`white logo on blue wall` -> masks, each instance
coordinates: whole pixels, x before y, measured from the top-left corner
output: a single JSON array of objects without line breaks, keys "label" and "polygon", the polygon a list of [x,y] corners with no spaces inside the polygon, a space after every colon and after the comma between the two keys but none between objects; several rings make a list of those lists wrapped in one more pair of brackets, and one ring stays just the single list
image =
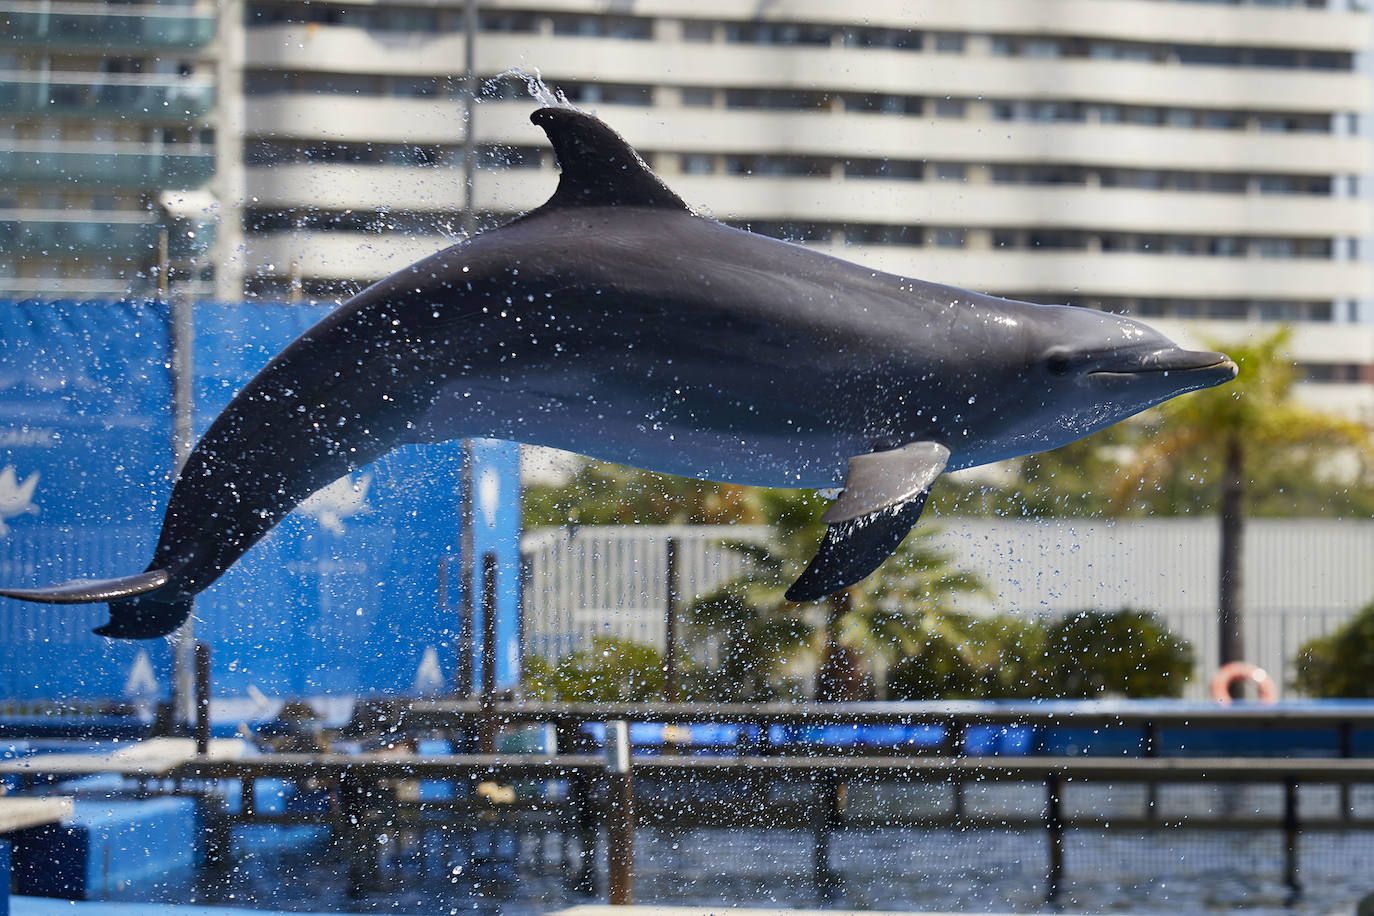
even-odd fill
[{"label": "white logo on blue wall", "polygon": [[7,519],[38,512],[38,508],[32,501],[40,473],[36,471],[21,483],[19,483],[15,466],[7,465],[0,473],[0,537],[7,535],[10,529],[5,523]]},{"label": "white logo on blue wall", "polygon": [[371,510],[366,500],[373,476],[365,472],[355,481],[351,475],[346,475],[318,491],[302,502],[298,508],[301,512],[313,518],[325,529],[336,535],[342,535],[344,531],[343,520]]},{"label": "white logo on blue wall", "polygon": [[499,509],[501,490],[499,473],[493,468],[487,467],[482,469],[479,479],[477,489],[478,504],[487,528],[495,528],[497,523],[497,513]]},{"label": "white logo on blue wall", "polygon": [[159,686],[149,658],[145,650],[139,650],[124,686],[124,693],[126,697],[137,698],[152,697],[158,693]]},{"label": "white logo on blue wall", "polygon": [[446,685],[435,646],[427,646],[414,678],[413,689],[418,694],[428,694],[441,692]]}]

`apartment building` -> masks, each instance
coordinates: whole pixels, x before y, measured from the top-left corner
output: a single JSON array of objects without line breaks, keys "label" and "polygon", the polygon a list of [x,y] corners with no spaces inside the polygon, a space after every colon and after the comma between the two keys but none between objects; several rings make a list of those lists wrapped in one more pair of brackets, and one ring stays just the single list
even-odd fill
[{"label": "apartment building", "polygon": [[[463,213],[472,204],[480,225],[494,225],[547,199],[557,181],[552,153],[527,116],[535,105],[511,67],[539,70],[549,84],[620,129],[685,200],[715,217],[895,272],[1035,301],[1068,302],[1141,316],[1192,342],[1248,335],[1280,322],[1295,324],[1294,350],[1308,380],[1303,393],[1320,403],[1374,419],[1374,287],[1370,235],[1371,15],[1352,0],[960,0],[871,0],[856,6],[809,0],[757,4],[720,0],[480,0],[473,62],[485,88],[468,137],[462,90],[467,63],[463,0],[225,0],[209,62],[187,50],[149,54],[154,69],[135,76],[189,87],[212,67],[218,81],[214,190],[221,206],[217,245],[195,270],[220,298],[335,299],[462,237]],[[174,124],[116,119],[121,144],[207,142],[204,107],[186,106]],[[89,189],[20,190],[7,211],[55,213],[95,205]],[[96,135],[78,123],[56,140],[30,128],[22,143],[92,143]],[[53,289],[73,280],[69,258],[36,261]],[[39,72],[43,50],[25,46],[7,67]],[[470,148],[478,167],[470,202],[462,161]]]},{"label": "apartment building", "polygon": [[204,189],[214,172],[212,115],[216,98],[211,59],[216,29],[214,7],[207,2],[167,5],[0,0],[0,296],[81,299],[153,292],[174,276],[189,293],[209,293],[212,267],[205,255],[215,233],[204,212]]}]

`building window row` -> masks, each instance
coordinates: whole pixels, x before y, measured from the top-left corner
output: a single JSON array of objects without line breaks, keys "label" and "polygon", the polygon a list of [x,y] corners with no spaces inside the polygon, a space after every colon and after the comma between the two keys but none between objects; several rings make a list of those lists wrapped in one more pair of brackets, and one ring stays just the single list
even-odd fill
[{"label": "building window row", "polygon": [[[924,96],[797,89],[688,87],[679,90],[683,106],[751,110],[868,113],[935,117],[941,119],[967,119],[981,115],[995,121],[1095,123],[1211,130],[1248,130],[1287,133],[1332,133],[1335,115],[1328,113],[1260,112],[1093,103],[1071,100],[994,100],[949,98],[928,99]],[[445,99],[460,97],[464,88],[458,76],[419,76],[256,70],[244,75],[244,93],[255,96],[295,93]],[[561,82],[554,87],[573,103],[591,106],[603,104],[646,107],[655,104],[658,86],[622,83]],[[481,94],[487,100],[526,100],[530,97],[524,79],[503,76],[482,83]],[[1343,130],[1354,134],[1359,126],[1356,114],[1346,114]]]},{"label": "building window row", "polygon": [[[994,183],[1039,186],[1086,186],[1211,193],[1330,196],[1333,189],[1332,176],[1098,168],[1078,165],[1000,164],[995,165],[917,160],[819,157],[763,154],[734,155],[683,154],[676,157],[682,174],[767,177],[907,181],[964,181],[980,170]],[[318,163],[457,168],[463,164],[463,148],[459,145],[259,139],[246,142],[244,155],[247,166]],[[480,169],[537,169],[552,165],[552,155],[542,148],[484,144],[478,148]],[[1351,196],[1359,192],[1355,175],[1344,184]]]},{"label": "building window row", "polygon": [[[420,76],[260,70],[244,74],[244,94],[257,97],[285,94],[317,94],[374,97],[452,99],[461,97],[464,89],[461,76]],[[606,104],[646,106],[653,104],[653,87],[639,84],[629,85],[592,82],[563,82],[556,87],[571,102],[586,105]],[[529,100],[529,93],[524,81],[516,77],[487,80],[479,90],[485,100]]]},{"label": "building window row", "polygon": [[1044,291],[1023,292],[1003,291],[999,295],[1041,304],[1065,304],[1142,317],[1207,320],[1241,320],[1288,323],[1303,321],[1332,322],[1335,316],[1334,303],[1328,300],[1295,301],[1291,300],[1159,297],[1126,297],[1086,296],[1078,292]]},{"label": "building window row", "polygon": [[1262,236],[1226,236],[1127,232],[1093,232],[1082,230],[1038,229],[996,229],[991,232],[992,247],[1011,250],[1092,250],[1111,252],[1212,257],[1254,257],[1268,259],[1330,259],[1334,253],[1333,239]]},{"label": "building window row", "polygon": [[1302,381],[1320,384],[1356,384],[1361,383],[1374,384],[1374,365],[1350,363],[1326,364],[1303,363],[1298,366]]},{"label": "building window row", "polygon": [[1048,59],[1087,58],[1091,59],[1166,64],[1348,71],[1353,69],[1352,53],[1276,47],[1251,47],[1140,42],[1072,37],[993,35],[989,37],[989,50],[992,55]]},{"label": "building window row", "polygon": [[[927,180],[964,181],[976,170],[983,170],[995,184],[1081,186],[1215,193],[1330,196],[1334,190],[1332,176],[1133,169],[1071,165],[1002,164],[987,166],[981,164],[869,158],[835,158],[763,154],[743,155],[682,154],[678,159],[682,173],[698,175],[720,174],[765,177],[813,177],[918,181]],[[1343,187],[1353,196],[1358,192],[1358,176],[1349,176]]]},{"label": "building window row", "polygon": [[[1119,60],[1166,64],[1352,71],[1355,56],[1348,52],[1276,47],[1259,47],[1142,42],[1069,36],[992,35],[984,36],[991,55],[1052,59]],[[968,34],[938,31],[928,37],[922,30],[795,22],[683,20],[680,31],[685,41],[800,47],[873,48],[944,53],[966,53]],[[463,10],[422,6],[360,6],[336,3],[291,4],[254,2],[245,7],[246,24],[253,26],[306,23],[355,27],[373,31],[438,34],[463,30]],[[480,31],[498,33],[526,33],[646,41],[654,38],[654,20],[648,17],[521,11],[483,11],[478,14]]]},{"label": "building window row", "polygon": [[[251,166],[267,166],[287,164],[344,164],[353,165],[458,168],[463,164],[464,154],[463,147],[454,145],[381,143],[367,142],[298,141],[274,139],[249,140],[245,145],[244,156],[245,164]],[[485,144],[478,148],[478,164],[480,168],[495,170],[541,168],[545,151],[540,148]]]},{"label": "building window row", "polygon": [[969,38],[986,38],[988,52],[993,55],[1051,59],[1091,59],[1165,64],[1352,71],[1355,58],[1348,52],[1278,47],[1259,47],[1129,41],[1078,36],[973,35],[965,33],[933,33],[929,42],[923,31],[793,22],[722,22],[691,20],[684,23],[683,36],[687,41],[810,47],[878,48],[916,51],[933,50],[938,53],[966,53]]},{"label": "building window row", "polygon": [[[446,7],[389,5],[363,6],[335,3],[271,3],[256,2],[245,5],[245,21],[248,26],[267,26],[285,24],[324,24],[366,29],[371,31],[437,34],[462,31],[464,27],[464,11],[461,6]],[[612,38],[626,40],[649,40],[653,34],[653,20],[645,17],[610,15],[584,15],[527,11],[479,11],[479,31],[496,33],[548,33],[558,35]]]},{"label": "building window row", "polygon": [[1323,9],[1328,9],[1328,0],[1172,0],[1177,3],[1191,3],[1238,6],[1243,5],[1264,7]]},{"label": "building window row", "polygon": [[[1212,130],[1256,130],[1264,132],[1297,132],[1332,133],[1334,114],[1302,112],[1262,112],[1226,109],[1201,109],[1044,99],[1029,100],[942,98],[884,93],[830,92],[819,90],[687,87],[681,90],[681,100],[685,106],[804,111],[836,111],[904,115],[927,115],[943,119],[962,119],[983,111],[993,121],[1014,121],[1096,123]],[[1358,121],[1353,113],[1346,118],[1346,129],[1353,133],[1358,129]]]}]

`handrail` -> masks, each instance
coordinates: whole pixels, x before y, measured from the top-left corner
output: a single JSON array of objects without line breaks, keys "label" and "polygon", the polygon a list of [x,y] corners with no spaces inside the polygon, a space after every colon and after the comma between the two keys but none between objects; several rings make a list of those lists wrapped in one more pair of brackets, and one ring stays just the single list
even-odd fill
[{"label": "handrail", "polygon": [[[490,710],[498,719],[509,723],[546,721],[591,722],[619,719],[636,722],[776,724],[780,725],[973,724],[1040,726],[1140,725],[1275,728],[1345,726],[1374,726],[1374,703],[1333,706],[1329,708],[1304,704],[1249,705],[1242,703],[1227,707],[1204,703],[1108,701],[960,701],[778,704],[622,703],[574,703],[503,701]],[[373,701],[357,704],[349,732],[366,733],[384,723],[386,728],[458,727],[484,712],[476,700],[450,700]]]}]

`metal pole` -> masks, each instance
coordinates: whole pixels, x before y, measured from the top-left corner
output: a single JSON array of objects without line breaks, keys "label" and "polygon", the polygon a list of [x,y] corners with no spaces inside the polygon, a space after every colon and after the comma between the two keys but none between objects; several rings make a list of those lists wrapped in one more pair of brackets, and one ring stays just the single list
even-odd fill
[{"label": "metal pole", "polygon": [[196,708],[195,727],[195,739],[196,753],[203,756],[208,754],[211,734],[210,717],[211,668],[210,647],[205,642],[196,642],[194,646],[195,668],[195,704]]},{"label": "metal pole", "polygon": [[159,230],[158,242],[157,293],[158,300],[166,301],[168,295],[170,262],[169,251],[169,229],[165,226]]},{"label": "metal pole", "polygon": [[634,892],[634,846],[633,783],[628,725],[624,719],[605,723],[606,742],[605,753],[607,788],[606,810],[607,830],[608,900],[611,905],[632,905]]},{"label": "metal pole", "polygon": [[470,439],[461,442],[459,563],[460,599],[460,635],[458,675],[456,695],[472,697],[475,686],[472,667],[474,650],[474,577],[473,496],[474,476],[472,468],[472,452]]},{"label": "metal pole", "polygon": [[[1160,726],[1154,722],[1146,722],[1144,730],[1144,744],[1142,752],[1142,756],[1149,758],[1159,757],[1160,743]],[[1159,787],[1157,783],[1151,782],[1146,785],[1146,804],[1145,817],[1147,821],[1152,821],[1158,818]]]},{"label": "metal pole", "polygon": [[676,538],[670,536],[665,539],[665,574],[666,588],[665,611],[665,642],[664,665],[665,672],[664,699],[668,702],[676,702],[679,698],[679,672],[677,622],[679,614],[679,598],[677,586],[678,547]]},{"label": "metal pole", "polygon": [[369,857],[371,853],[371,839],[369,835],[368,810],[368,788],[361,778],[345,772],[340,781],[340,822],[347,860],[347,874],[346,893],[349,900],[359,900],[365,896],[371,872]]},{"label": "metal pole", "polygon": [[574,893],[589,895],[596,894],[596,813],[592,810],[591,777],[577,772],[567,785],[570,795],[569,801],[572,805],[572,828],[577,837],[577,861],[573,862],[571,856],[567,862]]},{"label": "metal pole", "polygon": [[[1347,720],[1340,723],[1338,728],[1339,748],[1339,756],[1343,758],[1353,757],[1353,723]],[[1340,817],[1342,821],[1350,821],[1352,816],[1351,797],[1351,784],[1347,782],[1342,782],[1339,787],[1339,797]]]},{"label": "metal pole", "polygon": [[12,862],[12,856],[10,843],[8,839],[0,836],[0,880],[4,881],[0,889],[0,916],[10,916],[10,886]]},{"label": "metal pole", "polygon": [[498,652],[496,619],[497,613],[496,581],[497,573],[497,560],[494,552],[486,552],[483,557],[482,572],[483,593],[482,604],[481,705],[483,712],[479,734],[480,752],[488,754],[495,752],[498,725],[495,715],[496,665]]},{"label": "metal pole", "polygon": [[817,781],[817,797],[812,813],[812,826],[814,837],[813,870],[813,884],[818,898],[824,902],[834,901],[840,888],[839,876],[829,868],[830,835],[841,826],[841,787],[838,775],[834,773],[825,773]]},{"label": "metal pole", "polygon": [[477,0],[466,0],[463,19],[465,66],[463,97],[463,105],[465,128],[463,148],[463,164],[466,205],[463,210],[462,229],[467,238],[476,234],[476,209],[474,196],[477,147],[475,137],[475,98],[478,90],[475,51],[476,36],[479,26],[478,5]]},{"label": "metal pole", "polygon": [[[172,449],[174,463],[173,486],[192,451],[194,433],[193,426],[194,390],[193,371],[194,323],[192,303],[184,295],[178,294],[168,298],[170,327],[169,335],[173,425]],[[172,699],[173,719],[182,722],[191,722],[196,713],[194,699],[194,606],[192,612],[174,635]]]},{"label": "metal pole", "polygon": [[1285,883],[1292,894],[1296,895],[1301,888],[1298,876],[1299,841],[1298,796],[1298,780],[1293,777],[1286,777],[1284,783],[1285,794],[1284,801],[1285,866]]},{"label": "metal pole", "polygon": [[1046,826],[1049,842],[1049,856],[1047,886],[1047,898],[1051,903],[1057,898],[1062,881],[1064,864],[1063,859],[1062,779],[1058,774],[1051,774],[1046,777]]}]

